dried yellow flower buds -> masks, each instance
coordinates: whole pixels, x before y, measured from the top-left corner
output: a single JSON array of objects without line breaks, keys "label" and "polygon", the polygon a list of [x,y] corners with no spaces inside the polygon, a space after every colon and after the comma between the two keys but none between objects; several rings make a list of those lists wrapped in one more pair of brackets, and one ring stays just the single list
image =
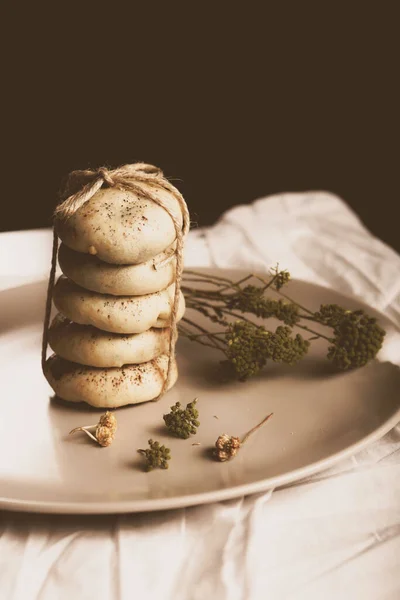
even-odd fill
[{"label": "dried yellow flower buds", "polygon": [[[96,425],[82,426],[76,428],[69,432],[72,434],[78,431],[83,431],[92,439],[105,448],[110,445],[114,439],[117,427],[117,421],[115,415],[108,411],[100,417],[99,421]],[[95,435],[92,434],[88,429],[95,429]]]},{"label": "dried yellow flower buds", "polygon": [[117,427],[117,421],[115,415],[109,411],[108,411],[103,415],[101,416],[99,421],[98,426],[102,426],[107,428],[114,434],[115,434]]},{"label": "dried yellow flower buds", "polygon": [[224,434],[219,436],[215,444],[216,448],[215,454],[217,459],[222,462],[228,460],[236,455],[241,445],[240,438],[231,436]]},{"label": "dried yellow flower buds", "polygon": [[114,438],[113,434],[109,428],[104,426],[97,426],[95,435],[98,442],[101,446],[105,447],[110,446]]},{"label": "dried yellow flower buds", "polygon": [[215,459],[221,462],[224,462],[234,457],[240,448],[247,440],[250,436],[253,433],[272,417],[273,413],[271,413],[249,431],[245,435],[241,441],[240,438],[223,434],[217,438],[213,455]]}]

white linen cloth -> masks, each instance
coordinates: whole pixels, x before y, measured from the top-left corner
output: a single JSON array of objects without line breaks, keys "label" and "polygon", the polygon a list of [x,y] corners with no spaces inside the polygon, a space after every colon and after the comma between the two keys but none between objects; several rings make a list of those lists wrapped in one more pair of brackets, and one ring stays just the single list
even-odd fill
[{"label": "white linen cloth", "polygon": [[[278,600],[289,599],[394,600],[400,598],[400,429],[398,425],[382,439],[336,467],[295,484],[245,498],[172,511],[121,516],[56,516],[4,513],[0,514],[0,600],[132,600]],[[322,192],[277,195],[231,209],[211,228],[191,231],[186,254],[186,266],[244,267],[250,271],[264,272],[278,262],[295,277],[334,287],[349,295],[354,295],[385,313],[400,327],[400,256],[367,231],[353,212],[336,196]],[[0,289],[34,280],[47,274],[51,239],[49,230],[0,235]]]}]

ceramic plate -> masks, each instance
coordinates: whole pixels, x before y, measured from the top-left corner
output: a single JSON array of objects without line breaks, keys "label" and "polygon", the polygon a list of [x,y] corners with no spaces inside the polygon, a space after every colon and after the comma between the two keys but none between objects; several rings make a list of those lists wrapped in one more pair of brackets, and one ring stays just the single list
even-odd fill
[{"label": "ceramic plate", "polygon": [[[1,404],[0,433],[0,507],[6,509],[61,513],[113,513],[167,509],[233,498],[289,483],[331,466],[339,460],[356,452],[388,431],[400,420],[400,371],[391,352],[400,334],[383,316],[379,320],[390,331],[379,359],[360,370],[347,373],[333,373],[324,357],[326,346],[324,342],[316,342],[308,358],[295,367],[269,366],[262,375],[246,383],[221,383],[218,377],[219,353],[182,338],[178,344],[179,381],[175,388],[158,402],[117,409],[118,435],[112,446],[102,449],[84,435],[69,436],[68,432],[76,426],[96,423],[101,412],[86,406],[69,405],[53,398],[51,390],[42,375],[40,365],[41,332],[46,283],[38,282],[0,292],[0,398]],[[170,438],[163,426],[162,416],[176,400],[185,404],[198,396],[201,426],[196,436],[188,440]],[[252,436],[233,461],[218,464],[210,458],[210,449],[221,432],[241,436],[271,411],[274,417]],[[294,280],[288,287],[291,296],[315,309],[323,302],[336,302],[351,308],[360,307],[360,302],[343,297],[338,292]],[[141,468],[142,458],[137,449],[146,446],[150,436],[171,447],[172,458],[169,470],[146,473]],[[240,277],[244,273],[218,270],[219,275]]]}]

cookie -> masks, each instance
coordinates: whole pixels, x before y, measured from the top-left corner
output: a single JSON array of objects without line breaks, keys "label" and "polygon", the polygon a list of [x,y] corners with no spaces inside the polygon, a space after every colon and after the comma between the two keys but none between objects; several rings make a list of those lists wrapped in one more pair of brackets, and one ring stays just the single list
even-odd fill
[{"label": "cookie", "polygon": [[[167,355],[163,355],[151,361],[138,365],[129,365],[122,368],[99,368],[84,366],[63,359],[53,354],[46,362],[45,375],[50,385],[58,397],[71,402],[85,402],[95,407],[102,408],[114,408],[130,404],[135,404],[153,400],[160,394],[167,371],[168,361]],[[169,388],[173,386],[177,378],[177,368],[175,359],[173,359],[170,384]]]},{"label": "cookie", "polygon": [[66,276],[77,284],[89,290],[104,294],[121,295],[143,295],[163,290],[174,281],[176,265],[175,257],[170,258],[174,251],[174,247],[170,248],[144,263],[133,265],[115,265],[102,261],[98,257],[71,250],[65,244],[61,244],[58,257],[61,270]]},{"label": "cookie", "polygon": [[[154,202],[143,198],[132,192],[115,188],[101,188],[96,194],[65,221],[56,218],[55,225],[58,236],[68,247],[79,252],[95,255],[101,260],[113,264],[137,264],[146,262],[168,248],[176,240],[176,231],[172,220],[167,211]],[[182,225],[182,215],[179,203],[171,193],[161,188],[145,183],[143,187],[150,190],[163,201]]]},{"label": "cookie", "polygon": [[99,367],[120,367],[127,364],[138,364],[147,362],[163,354],[167,354],[169,350],[170,328],[160,329],[152,328],[142,333],[134,334],[117,334],[103,331],[92,326],[75,324],[58,313],[54,319],[49,329],[48,338],[50,347],[59,356],[67,360],[84,365]]},{"label": "cookie", "polygon": [[[77,285],[62,275],[55,286],[53,296],[54,304],[63,315],[76,323],[84,325],[91,325],[99,329],[115,333],[141,333],[153,327],[160,328],[169,327],[174,295],[174,284],[162,291],[141,296],[119,296],[105,295],[87,290]],[[185,301],[181,292],[178,310],[178,320],[182,318],[185,308]]]}]

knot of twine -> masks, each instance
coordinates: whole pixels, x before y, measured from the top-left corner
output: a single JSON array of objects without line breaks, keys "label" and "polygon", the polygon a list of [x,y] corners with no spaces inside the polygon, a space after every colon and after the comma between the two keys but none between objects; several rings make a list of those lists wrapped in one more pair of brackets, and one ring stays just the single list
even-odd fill
[{"label": "knot of twine", "polygon": [[[161,170],[154,166],[144,163],[135,163],[121,166],[113,170],[101,167],[96,170],[78,170],[70,173],[61,194],[61,202],[56,208],[54,214],[55,220],[66,221],[80,208],[93,197],[102,186],[113,187],[135,193],[138,197],[153,201],[167,212],[173,222],[176,235],[176,266],[175,289],[171,315],[167,373],[160,393],[157,399],[161,397],[169,386],[171,374],[171,370],[177,336],[177,317],[183,269],[183,245],[190,226],[190,217],[186,203],[180,192],[166,179]],[[42,370],[45,371],[48,341],[48,331],[49,327],[58,251],[58,236],[53,225],[53,244],[51,265],[47,295],[42,344]],[[182,213],[182,225],[163,200],[152,191],[151,186],[156,186],[170,192],[178,202]]]}]

